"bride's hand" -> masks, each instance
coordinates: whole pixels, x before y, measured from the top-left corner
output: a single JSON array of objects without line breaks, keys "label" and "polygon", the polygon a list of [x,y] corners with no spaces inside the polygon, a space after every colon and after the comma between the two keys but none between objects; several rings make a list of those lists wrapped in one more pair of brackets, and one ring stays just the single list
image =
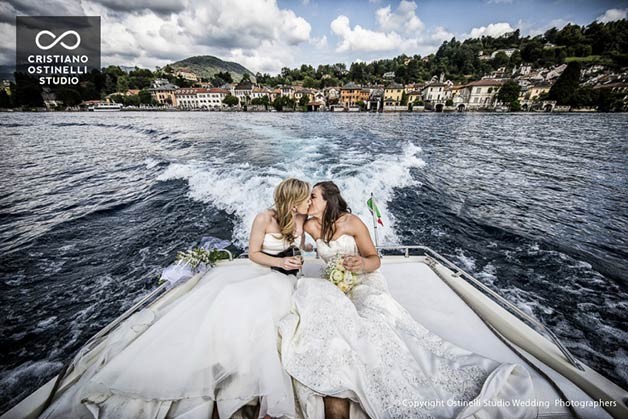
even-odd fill
[{"label": "bride's hand", "polygon": [[352,272],[361,273],[364,269],[364,261],[362,257],[358,256],[345,256],[343,262],[343,266],[348,270]]},{"label": "bride's hand", "polygon": [[285,258],[281,258],[279,267],[285,270],[291,270],[300,269],[301,267],[301,260],[297,257],[283,257]]}]

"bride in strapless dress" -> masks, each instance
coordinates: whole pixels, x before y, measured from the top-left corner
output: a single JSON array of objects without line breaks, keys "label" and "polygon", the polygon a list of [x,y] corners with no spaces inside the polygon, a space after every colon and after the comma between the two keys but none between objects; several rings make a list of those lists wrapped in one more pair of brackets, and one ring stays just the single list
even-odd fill
[{"label": "bride in strapless dress", "polygon": [[[131,330],[139,326],[122,327],[110,335],[100,361],[84,374],[80,381],[67,391],[42,414],[43,418],[166,418],[207,419],[213,417],[230,418],[245,405],[256,402],[260,406],[254,417],[296,418],[296,409],[292,381],[282,367],[278,344],[278,326],[280,319],[289,313],[296,277],[292,274],[301,267],[301,259],[290,256],[280,256],[282,252],[300,239],[303,245],[303,224],[309,204],[310,185],[295,179],[286,179],[275,189],[275,208],[259,214],[255,219],[250,237],[249,252],[252,263],[226,265],[208,272],[190,292],[181,298],[161,317],[141,326],[144,330]],[[146,309],[143,316],[151,319],[156,316]]]},{"label": "bride in strapless dress", "polygon": [[470,352],[442,339],[418,323],[388,292],[385,277],[378,271],[380,261],[367,229],[360,219],[350,213],[335,184],[331,182],[322,182],[314,186],[309,219],[304,228],[316,241],[319,255],[326,261],[339,254],[345,256],[345,268],[360,273],[360,282],[347,295],[326,279],[304,277],[299,280],[294,296],[295,311],[281,321],[280,328],[282,339],[282,362],[287,371],[295,380],[295,388],[302,412],[307,419],[358,418],[531,418],[537,413],[531,408],[498,405],[515,399],[528,400],[534,397],[531,378],[527,370],[519,365],[501,363]]}]

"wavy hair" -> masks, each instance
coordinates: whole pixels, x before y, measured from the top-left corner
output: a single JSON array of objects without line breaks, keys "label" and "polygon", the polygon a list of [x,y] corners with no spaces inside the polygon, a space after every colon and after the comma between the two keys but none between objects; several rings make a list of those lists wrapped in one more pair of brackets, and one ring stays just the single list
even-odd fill
[{"label": "wavy hair", "polygon": [[290,243],[295,240],[294,232],[296,222],[292,208],[299,205],[310,197],[310,184],[295,178],[289,178],[284,180],[275,188],[274,195],[274,206],[276,214],[276,219],[279,225],[281,236]]},{"label": "wavy hair", "polygon": [[323,198],[327,202],[321,221],[322,228],[321,235],[325,243],[329,243],[333,238],[336,232],[335,221],[341,216],[346,213],[351,213],[351,210],[341,195],[339,189],[335,183],[331,181],[323,181],[314,185],[314,188],[319,187]]}]

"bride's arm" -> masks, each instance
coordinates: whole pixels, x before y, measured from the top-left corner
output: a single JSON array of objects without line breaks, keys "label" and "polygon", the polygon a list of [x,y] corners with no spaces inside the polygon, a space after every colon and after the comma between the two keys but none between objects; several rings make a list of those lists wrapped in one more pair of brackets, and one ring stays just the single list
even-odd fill
[{"label": "bride's arm", "polygon": [[345,260],[345,267],[349,270],[355,272],[372,272],[379,268],[381,264],[381,260],[373,243],[369,232],[366,226],[358,216],[353,215],[350,220],[350,228],[356,242],[360,256],[349,258]]},{"label": "bride's arm", "polygon": [[268,212],[264,212],[257,215],[254,220],[249,240],[249,259],[254,262],[269,267],[279,267],[288,270],[299,269],[300,267],[299,259],[292,257],[287,257],[281,258],[268,255],[262,252],[262,248],[267,226],[271,223],[271,216]]}]

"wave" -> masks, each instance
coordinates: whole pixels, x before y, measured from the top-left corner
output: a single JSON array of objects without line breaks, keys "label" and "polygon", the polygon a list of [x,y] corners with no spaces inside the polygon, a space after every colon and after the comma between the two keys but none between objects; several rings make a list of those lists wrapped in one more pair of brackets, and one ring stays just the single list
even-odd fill
[{"label": "wave", "polygon": [[195,161],[184,163],[171,163],[159,177],[159,181],[179,179],[187,181],[189,189],[188,195],[191,199],[209,204],[238,218],[233,236],[234,243],[242,247],[246,246],[251,225],[256,214],[272,205],[273,190],[283,178],[295,177],[309,181],[312,185],[318,181],[331,180],[337,183],[352,210],[372,229],[372,218],[365,203],[373,191],[381,212],[385,228],[379,230],[382,243],[397,243],[399,239],[395,233],[395,218],[388,210],[388,203],[392,198],[394,188],[420,185],[411,175],[412,169],[424,167],[425,163],[419,156],[423,150],[412,143],[405,143],[401,153],[373,155],[354,150],[342,150],[343,159],[333,163],[329,156],[338,156],[332,144],[310,142],[290,161],[281,161],[265,167],[255,167],[248,163],[236,163]]}]

